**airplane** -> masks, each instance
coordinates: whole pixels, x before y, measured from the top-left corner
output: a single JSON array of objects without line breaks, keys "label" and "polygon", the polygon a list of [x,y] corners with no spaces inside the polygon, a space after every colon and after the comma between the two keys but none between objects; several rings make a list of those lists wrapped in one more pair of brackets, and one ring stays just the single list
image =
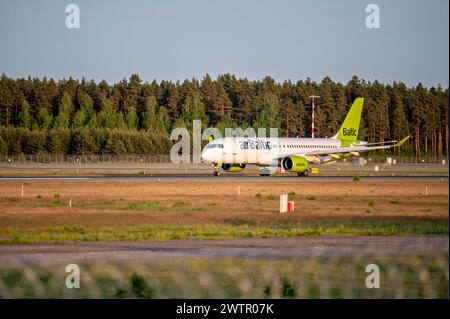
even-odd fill
[{"label": "airplane", "polygon": [[394,147],[399,147],[407,141],[411,135],[407,136],[400,141],[390,141],[375,143],[357,140],[364,99],[359,97],[355,99],[344,121],[337,134],[329,138],[269,138],[247,137],[225,137],[214,140],[210,139],[209,143],[204,147],[201,156],[203,162],[210,163],[215,166],[214,176],[220,176],[219,167],[228,172],[239,172],[245,169],[247,164],[252,164],[260,166],[259,172],[260,176],[269,176],[274,174],[280,166],[285,172],[293,172],[300,176],[307,176],[311,173],[310,163],[322,164],[327,163],[351,156],[359,156],[360,153],[373,150],[388,149]]}]

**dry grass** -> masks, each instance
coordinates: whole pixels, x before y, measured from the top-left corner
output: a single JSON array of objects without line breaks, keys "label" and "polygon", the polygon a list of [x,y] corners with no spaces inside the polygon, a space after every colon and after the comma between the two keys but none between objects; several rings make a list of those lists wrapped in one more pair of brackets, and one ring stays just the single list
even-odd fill
[{"label": "dry grass", "polygon": [[[149,181],[126,182],[80,181],[74,182],[30,182],[26,183],[24,197],[20,196],[22,183],[17,182],[0,183],[0,231],[20,230],[59,227],[79,227],[96,228],[105,227],[190,226],[259,226],[270,227],[295,226],[312,223],[326,227],[337,226],[341,223],[370,222],[388,223],[403,222],[433,222],[448,223],[448,182],[363,182],[359,183],[349,182],[243,182],[237,183],[223,181],[219,183],[213,181],[197,182],[188,181],[166,182]],[[278,214],[278,194],[295,192],[296,212],[288,214]],[[60,194],[60,203],[55,203],[54,194]],[[69,197],[72,198],[73,207],[68,206]],[[429,196],[424,196],[427,185]],[[272,200],[272,194],[276,196],[276,200]],[[256,197],[257,192],[262,196]]]}]

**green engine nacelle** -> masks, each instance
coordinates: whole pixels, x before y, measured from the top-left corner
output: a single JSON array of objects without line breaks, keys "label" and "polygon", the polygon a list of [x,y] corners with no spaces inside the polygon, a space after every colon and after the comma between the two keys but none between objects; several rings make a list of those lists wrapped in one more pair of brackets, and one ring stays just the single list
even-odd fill
[{"label": "green engine nacelle", "polygon": [[281,167],[286,171],[293,172],[301,173],[307,170],[308,170],[309,164],[307,160],[304,157],[292,155],[282,159],[281,163]]},{"label": "green engine nacelle", "polygon": [[232,164],[222,163],[218,165],[220,167],[224,170],[230,172],[239,172],[245,169],[245,164]]}]

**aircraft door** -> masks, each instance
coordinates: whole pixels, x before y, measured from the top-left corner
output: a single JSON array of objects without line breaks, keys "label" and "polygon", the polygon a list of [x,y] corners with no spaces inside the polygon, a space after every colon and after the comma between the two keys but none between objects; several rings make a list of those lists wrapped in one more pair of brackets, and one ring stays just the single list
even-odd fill
[{"label": "aircraft door", "polygon": [[232,152],[233,158],[233,163],[240,163],[239,148],[239,142],[237,138],[235,136],[233,139],[233,148]]}]

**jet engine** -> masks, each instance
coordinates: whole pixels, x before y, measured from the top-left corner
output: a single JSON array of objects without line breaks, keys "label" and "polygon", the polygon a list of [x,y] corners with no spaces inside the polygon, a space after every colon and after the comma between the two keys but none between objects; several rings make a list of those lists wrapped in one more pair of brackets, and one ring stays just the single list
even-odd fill
[{"label": "jet engine", "polygon": [[246,164],[231,164],[223,163],[222,165],[221,163],[221,168],[226,171],[231,172],[239,172],[245,169]]},{"label": "jet engine", "polygon": [[300,156],[292,155],[287,157],[286,157],[281,160],[281,167],[286,171],[291,172],[295,172],[300,176],[305,176],[309,175],[309,164],[306,158]]}]

